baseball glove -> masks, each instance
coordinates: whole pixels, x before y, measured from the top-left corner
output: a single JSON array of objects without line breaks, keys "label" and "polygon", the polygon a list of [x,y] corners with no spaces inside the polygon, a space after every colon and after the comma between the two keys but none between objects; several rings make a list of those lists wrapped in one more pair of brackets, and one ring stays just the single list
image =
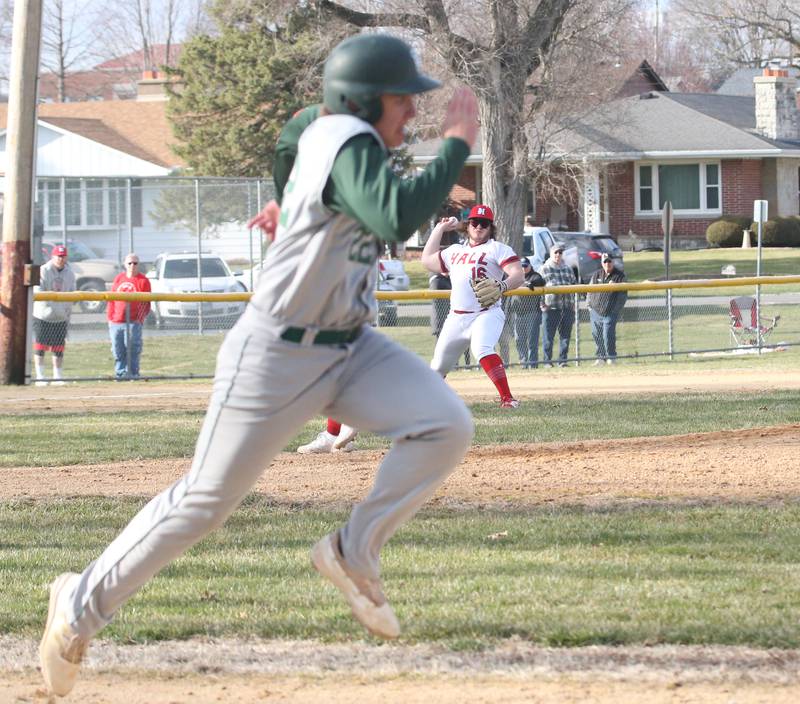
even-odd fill
[{"label": "baseball glove", "polygon": [[483,278],[479,279],[471,279],[472,288],[482,308],[487,308],[495,304],[500,298],[503,292],[508,288],[504,281],[498,281],[492,278]]}]

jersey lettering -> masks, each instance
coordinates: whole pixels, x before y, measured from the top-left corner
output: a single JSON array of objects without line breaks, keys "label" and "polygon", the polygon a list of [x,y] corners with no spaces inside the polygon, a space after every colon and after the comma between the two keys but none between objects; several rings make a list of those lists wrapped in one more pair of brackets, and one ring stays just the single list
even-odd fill
[{"label": "jersey lettering", "polygon": [[486,253],[482,252],[478,257],[476,253],[465,253],[460,255],[456,254],[451,258],[451,266],[455,266],[463,264],[472,265],[476,264],[483,265],[486,263]]},{"label": "jersey lettering", "polygon": [[362,264],[371,265],[378,259],[380,251],[378,238],[372,234],[363,231],[359,231],[351,245],[348,255],[348,259]]}]

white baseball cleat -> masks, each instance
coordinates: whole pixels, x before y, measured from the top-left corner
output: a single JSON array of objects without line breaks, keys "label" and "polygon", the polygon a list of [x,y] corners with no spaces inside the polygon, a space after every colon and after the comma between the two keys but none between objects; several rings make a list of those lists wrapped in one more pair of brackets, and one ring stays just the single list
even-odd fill
[{"label": "white baseball cleat", "polygon": [[509,397],[501,399],[500,404],[500,408],[515,409],[520,406],[520,402],[516,399],[512,397]]},{"label": "white baseball cleat", "polygon": [[348,568],[340,551],[338,532],[334,532],[321,539],[313,548],[311,554],[311,562],[315,569],[341,591],[348,603],[355,618],[372,634],[385,639],[394,639],[400,635],[400,625],[383,592],[380,579],[368,579],[357,575]]},{"label": "white baseball cleat", "polygon": [[41,670],[47,688],[52,694],[63,697],[71,691],[77,678],[82,660],[90,641],[80,637],[68,623],[59,603],[60,600],[79,575],[74,573],[63,573],[51,583],[47,624],[39,647]]},{"label": "white baseball cleat", "polygon": [[331,453],[336,437],[325,430],[319,433],[315,439],[309,443],[298,447],[296,452],[304,454]]},{"label": "white baseball cleat", "polygon": [[339,434],[334,441],[332,451],[335,452],[348,452],[353,450],[353,444],[352,442],[357,435],[359,431],[355,428],[341,423]]}]

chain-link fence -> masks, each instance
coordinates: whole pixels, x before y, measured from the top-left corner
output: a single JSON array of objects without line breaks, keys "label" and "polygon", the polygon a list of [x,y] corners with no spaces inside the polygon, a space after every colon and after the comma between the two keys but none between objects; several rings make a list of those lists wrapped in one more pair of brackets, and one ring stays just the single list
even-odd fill
[{"label": "chain-link fence", "polygon": [[[48,261],[54,245],[66,242],[75,290],[88,294],[109,291],[128,253],[137,254],[139,269],[158,298],[146,305],[116,306],[116,317],[109,323],[105,300],[87,299],[61,306],[61,315],[31,316],[31,377],[44,380],[148,377],[173,378],[212,376],[216,347],[244,310],[247,293],[256,286],[266,245],[261,233],[245,225],[273,195],[271,182],[257,179],[208,179],[175,177],[154,179],[96,179],[50,178],[38,180],[33,257],[36,264]],[[632,289],[623,309],[602,317],[588,308],[585,291],[573,293],[563,309],[541,310],[541,296],[515,296],[505,299],[506,323],[497,351],[508,365],[535,368],[544,364],[603,363],[667,355],[753,354],[797,344],[799,327],[795,312],[800,281],[763,286],[757,297],[754,283],[725,282],[724,287],[649,291]],[[397,262],[381,261],[377,326],[427,360],[431,358],[449,302],[446,298],[391,299],[391,290],[409,288],[409,279]],[[459,366],[474,368],[478,363],[466,349]],[[738,297],[756,299],[737,303],[738,324],[732,315],[732,300]],[[213,300],[197,300],[199,294],[212,294]],[[752,325],[757,313],[762,319],[762,327]],[[48,353],[55,358],[55,367],[46,358]]]},{"label": "chain-link fence", "polygon": [[[780,285],[762,285],[759,297],[751,283],[726,282],[723,288],[685,288],[675,291],[637,291],[635,284],[619,314],[612,322],[592,315],[583,293],[570,294],[571,306],[554,317],[551,310],[542,311],[540,295],[517,295],[505,298],[506,325],[496,350],[510,367],[533,368],[556,364],[621,363],[660,356],[765,354],[800,343],[800,277],[780,277]],[[109,325],[104,317],[73,313],[68,326],[62,368],[57,372],[44,363],[39,370],[43,383],[60,376],[66,379],[212,377],[216,352],[224,334],[242,314],[246,293],[226,295],[239,300],[153,302],[141,325]],[[429,297],[448,293],[416,292],[396,293],[381,291],[375,324],[388,335],[427,360],[431,359],[439,330],[449,307],[449,299]],[[34,341],[34,345],[60,347],[60,336]],[[460,368],[478,368],[467,349],[459,364]],[[130,356],[141,348],[140,363],[131,365]],[[157,305],[168,313],[159,319],[152,312]],[[187,294],[173,293],[171,298],[186,298]],[[759,314],[761,326],[754,324]]]},{"label": "chain-link fence", "polygon": [[71,244],[70,261],[78,264],[88,259],[106,260],[120,264],[127,253],[135,251],[145,265],[154,262],[159,254],[201,251],[217,255],[230,262],[248,266],[263,258],[264,244],[259,234],[248,229],[245,224],[275,195],[271,180],[222,178],[186,178],[182,177],[109,179],[63,178],[38,179],[35,220],[38,224],[33,256],[46,261],[52,244],[58,242]]}]

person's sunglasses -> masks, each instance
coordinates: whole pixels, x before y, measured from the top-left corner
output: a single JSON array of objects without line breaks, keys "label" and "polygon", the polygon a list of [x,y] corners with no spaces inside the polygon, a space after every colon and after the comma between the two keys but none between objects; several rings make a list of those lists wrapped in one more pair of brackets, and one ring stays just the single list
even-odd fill
[{"label": "person's sunglasses", "polygon": [[487,219],[473,219],[469,221],[473,227],[480,228],[488,229],[491,225],[491,221]]},{"label": "person's sunglasses", "polygon": [[126,265],[129,266],[135,266],[139,264],[139,262],[126,262]]}]

